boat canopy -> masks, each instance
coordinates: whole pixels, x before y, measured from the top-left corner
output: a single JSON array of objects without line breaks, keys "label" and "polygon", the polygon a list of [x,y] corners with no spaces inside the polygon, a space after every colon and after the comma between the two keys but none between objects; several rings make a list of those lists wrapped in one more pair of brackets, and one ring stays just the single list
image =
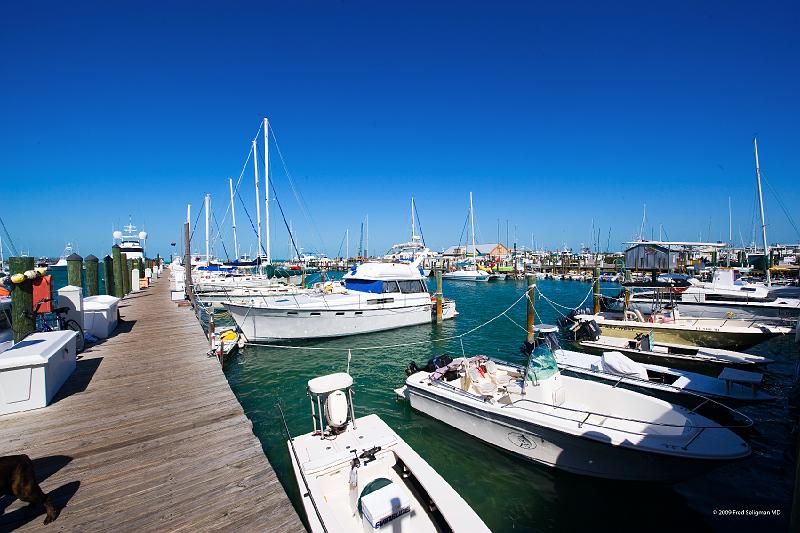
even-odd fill
[{"label": "boat canopy", "polygon": [[347,389],[353,385],[353,378],[347,373],[336,373],[314,378],[308,381],[308,391],[313,394],[326,394],[338,390]]}]

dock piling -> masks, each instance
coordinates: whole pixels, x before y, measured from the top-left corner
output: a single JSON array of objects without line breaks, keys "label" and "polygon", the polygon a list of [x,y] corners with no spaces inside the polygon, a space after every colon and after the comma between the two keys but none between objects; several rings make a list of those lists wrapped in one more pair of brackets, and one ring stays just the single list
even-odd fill
[{"label": "dock piling", "polygon": [[67,264],[68,284],[74,286],[83,287],[82,277],[83,259],[79,254],[74,253],[66,258]]},{"label": "dock piling", "polygon": [[114,282],[113,286],[114,290],[114,295],[118,298],[122,299],[125,295],[124,288],[124,271],[121,250],[119,246],[115,244],[112,246],[112,250],[114,274]]},{"label": "dock piling", "polygon": [[600,270],[599,266],[594,268],[593,285],[593,290],[594,300],[593,313],[597,315],[600,311]]},{"label": "dock piling", "polygon": [[130,266],[129,261],[125,253],[121,253],[122,279],[123,295],[129,294],[131,290],[130,283],[131,279],[130,272]]},{"label": "dock piling", "polygon": [[[11,293],[12,311],[12,324],[13,338],[15,343],[20,341],[29,334],[35,330],[35,321],[32,314],[33,308],[33,287],[31,279],[26,279],[20,283],[12,283]],[[10,257],[8,261],[11,276],[22,274],[34,268],[34,259],[31,257]]]},{"label": "dock piling", "polygon": [[99,295],[99,259],[95,256],[91,254],[85,258],[86,268],[86,283],[88,296],[95,296]]},{"label": "dock piling", "polygon": [[533,274],[527,274],[527,319],[526,323],[527,341],[530,345],[534,342],[535,338],[533,330],[535,315],[535,309],[534,302],[536,286],[536,276]]},{"label": "dock piling", "polygon": [[442,276],[442,272],[440,267],[436,267],[435,271],[436,293],[435,295],[436,299],[436,323],[441,324],[443,320],[443,297]]},{"label": "dock piling", "polygon": [[113,259],[110,255],[106,255],[103,260],[104,281],[105,293],[106,294],[111,296],[115,296],[114,273],[114,264]]}]

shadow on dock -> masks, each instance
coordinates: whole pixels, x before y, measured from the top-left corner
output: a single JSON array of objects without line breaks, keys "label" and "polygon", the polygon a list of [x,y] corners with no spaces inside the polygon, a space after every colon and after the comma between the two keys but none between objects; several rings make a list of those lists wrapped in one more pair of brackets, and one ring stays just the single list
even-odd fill
[{"label": "shadow on dock", "polygon": [[[0,531],[11,531],[36,520],[43,520],[45,509],[42,505],[20,507],[6,514],[4,510],[17,500],[13,496],[3,495],[0,499]],[[64,455],[55,455],[32,459],[37,482],[41,483],[70,463],[74,458]],[[77,492],[81,482],[76,480],[64,484],[48,493],[54,506],[59,513]]]}]

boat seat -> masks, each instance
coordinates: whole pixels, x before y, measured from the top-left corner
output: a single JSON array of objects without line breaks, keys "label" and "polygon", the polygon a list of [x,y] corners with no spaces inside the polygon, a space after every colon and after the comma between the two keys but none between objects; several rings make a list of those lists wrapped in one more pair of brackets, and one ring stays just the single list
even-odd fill
[{"label": "boat seat", "polygon": [[487,396],[492,394],[497,391],[497,384],[490,379],[487,379],[481,376],[477,368],[473,367],[468,370],[468,376],[471,382],[471,386],[477,391],[479,395]]},{"label": "boat seat", "polygon": [[509,376],[507,371],[499,369],[494,361],[488,360],[484,365],[489,376],[491,380],[495,382],[498,386],[507,385],[511,381],[511,377]]}]

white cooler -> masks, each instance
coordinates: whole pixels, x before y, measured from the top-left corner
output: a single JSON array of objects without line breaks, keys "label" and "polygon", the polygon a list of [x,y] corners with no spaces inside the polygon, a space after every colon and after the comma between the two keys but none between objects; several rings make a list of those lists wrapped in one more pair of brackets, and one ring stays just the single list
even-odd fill
[{"label": "white cooler", "polygon": [[120,299],[116,297],[108,295],[89,296],[83,299],[83,327],[85,332],[99,339],[105,339],[111,336],[117,326],[118,318],[118,307]]},{"label": "white cooler", "polygon": [[76,367],[76,333],[72,331],[57,331],[31,334],[22,341],[0,354],[0,414],[5,414],[41,408],[49,404],[52,399]]}]

